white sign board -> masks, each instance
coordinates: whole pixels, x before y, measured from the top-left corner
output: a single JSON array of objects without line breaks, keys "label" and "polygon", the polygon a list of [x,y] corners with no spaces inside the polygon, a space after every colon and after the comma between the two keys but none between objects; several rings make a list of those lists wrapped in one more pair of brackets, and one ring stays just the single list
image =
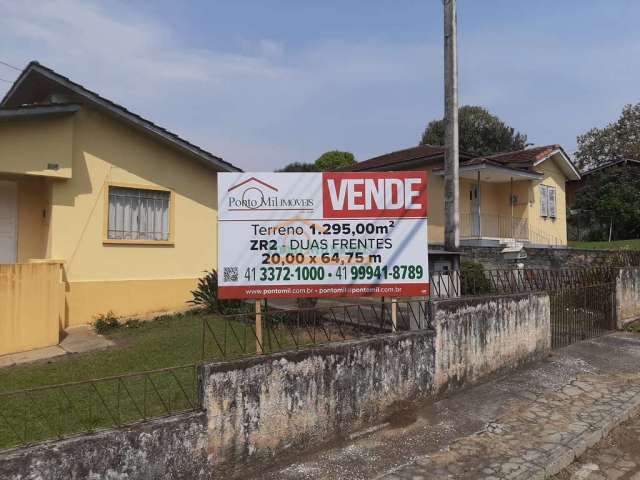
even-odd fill
[{"label": "white sign board", "polygon": [[397,297],[424,296],[428,293],[427,215],[427,178],[425,172],[327,172],[323,173],[222,173],[218,174],[219,240],[219,298],[272,298],[374,296]]}]

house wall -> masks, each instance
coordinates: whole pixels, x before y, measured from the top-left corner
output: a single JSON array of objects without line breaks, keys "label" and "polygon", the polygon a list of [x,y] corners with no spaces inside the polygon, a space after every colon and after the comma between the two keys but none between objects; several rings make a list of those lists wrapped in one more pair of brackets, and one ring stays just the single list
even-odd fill
[{"label": "house wall", "polygon": [[[69,289],[67,297],[68,326],[91,322],[93,316],[111,310],[120,315],[130,315],[183,307],[202,272],[217,265],[217,208],[216,173],[169,147],[98,111],[85,107],[74,116],[75,130],[73,137],[73,180],[53,184],[51,194],[50,257],[64,259]],[[133,186],[169,189],[173,194],[174,238],[171,244],[118,244],[105,242],[106,196],[109,183],[122,183]]]},{"label": "house wall", "polygon": [[42,177],[27,175],[0,174],[0,179],[17,183],[17,204],[18,208],[17,217],[17,263],[25,263],[32,259],[46,259],[47,249],[48,231],[49,197],[50,186],[46,179]]},{"label": "house wall", "polygon": [[[555,162],[551,158],[538,166],[536,170],[544,175],[542,181],[532,181],[532,195],[533,201],[529,206],[529,226],[534,232],[538,232],[555,237],[560,245],[567,245],[566,212],[566,203],[565,188],[566,178]],[[556,188],[556,219],[542,217],[540,214],[540,185],[546,185]]]},{"label": "house wall", "polygon": [[433,166],[426,169],[428,177],[428,242],[441,244],[444,243],[444,177],[433,174]]},{"label": "house wall", "polygon": [[[0,122],[0,173],[24,174],[63,178],[70,178],[72,174],[71,166],[73,134],[73,116],[64,116],[33,119],[21,119],[9,122]],[[49,163],[58,163],[58,170],[46,169]]]}]

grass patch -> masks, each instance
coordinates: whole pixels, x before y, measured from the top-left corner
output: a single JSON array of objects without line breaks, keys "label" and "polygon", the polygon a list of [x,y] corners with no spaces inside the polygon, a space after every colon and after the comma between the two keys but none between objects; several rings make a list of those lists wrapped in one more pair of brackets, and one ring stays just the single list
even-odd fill
[{"label": "grass patch", "polygon": [[615,250],[640,250],[640,239],[632,239],[630,240],[622,240],[609,242],[605,241],[584,242],[582,241],[569,241],[569,247],[579,249],[592,249]]},{"label": "grass patch", "polygon": [[[248,316],[245,321],[226,321],[217,315],[193,313],[181,315],[163,316],[149,322],[114,322],[106,316],[101,323],[110,324],[104,331],[106,337],[117,343],[113,348],[82,354],[70,354],[47,361],[0,369],[0,449],[81,432],[122,425],[139,420],[197,408],[197,384],[195,363],[255,354],[256,344],[253,323]],[[302,325],[285,315],[275,315],[268,328],[264,326],[264,353],[352,337],[352,333],[306,321]],[[203,321],[206,321],[204,357],[202,341]],[[159,369],[169,369],[151,374],[134,373]],[[36,388],[28,393],[6,393]],[[50,387],[61,384],[72,384],[65,387]]]}]

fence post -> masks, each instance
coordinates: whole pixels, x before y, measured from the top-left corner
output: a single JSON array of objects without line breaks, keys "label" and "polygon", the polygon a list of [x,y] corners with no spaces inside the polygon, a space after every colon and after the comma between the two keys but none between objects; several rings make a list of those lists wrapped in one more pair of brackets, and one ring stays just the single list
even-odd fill
[{"label": "fence post", "polygon": [[392,332],[396,332],[397,330],[397,299],[392,297],[391,302],[391,316],[392,328]]},{"label": "fence post", "polygon": [[263,354],[262,340],[263,342],[262,329],[262,300],[258,299],[259,300],[255,300],[255,321],[256,343],[256,354]]}]

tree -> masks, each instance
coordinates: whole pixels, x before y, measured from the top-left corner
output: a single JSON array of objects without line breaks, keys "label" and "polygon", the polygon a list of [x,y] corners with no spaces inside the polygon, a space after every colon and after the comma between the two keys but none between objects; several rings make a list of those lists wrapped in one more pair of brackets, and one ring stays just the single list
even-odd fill
[{"label": "tree", "polygon": [[[523,149],[527,147],[527,136],[516,131],[486,109],[479,106],[467,106],[459,108],[459,147],[461,151],[479,155],[486,155]],[[422,136],[420,144],[438,145],[445,146],[445,124],[444,119],[430,121]]]},{"label": "tree", "polygon": [[287,165],[283,168],[276,171],[281,172],[317,172],[318,170],[315,164],[311,163],[294,162]]},{"label": "tree", "polygon": [[609,124],[603,128],[593,128],[584,134],[577,137],[578,148],[575,156],[579,170],[590,169],[617,158],[627,158],[640,159],[640,103],[634,105],[630,104],[625,106],[619,119],[615,122]]},{"label": "tree", "polygon": [[326,152],[323,154],[313,163],[294,162],[287,165],[282,169],[276,171],[283,172],[318,172],[335,170],[340,168],[352,166],[356,164],[355,156],[352,153],[334,150]]},{"label": "tree", "polygon": [[583,187],[577,192],[574,208],[577,212],[576,216],[580,224],[588,228],[590,240],[607,240],[609,235],[609,228],[612,228],[612,238],[621,240],[625,239],[640,238],[640,169],[629,166],[617,166],[595,172],[587,176]]},{"label": "tree", "polygon": [[315,165],[319,171],[329,171],[352,166],[357,163],[355,157],[352,153],[343,151],[334,150],[323,153],[315,162]]}]

